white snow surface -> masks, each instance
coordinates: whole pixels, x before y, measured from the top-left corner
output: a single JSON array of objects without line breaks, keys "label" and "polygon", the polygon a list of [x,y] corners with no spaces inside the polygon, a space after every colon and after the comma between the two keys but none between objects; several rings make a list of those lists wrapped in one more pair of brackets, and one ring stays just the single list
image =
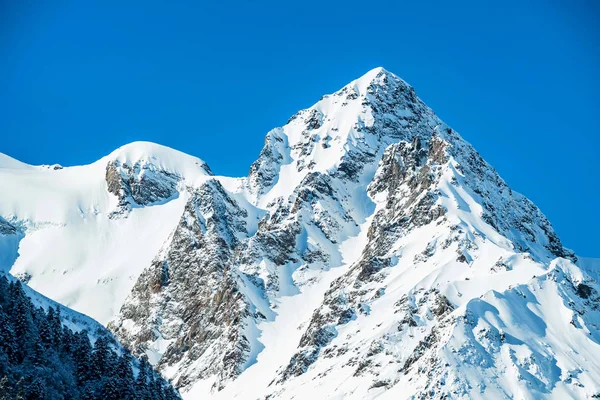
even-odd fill
[{"label": "white snow surface", "polygon": [[[331,257],[330,268],[308,272],[300,286],[300,269],[281,272],[278,295],[268,299],[271,307],[264,321],[245,330],[254,346],[241,374],[221,391],[214,390],[215,377],[195,382],[182,393],[185,399],[257,399],[270,395],[279,399],[414,398],[419,396],[447,394],[453,398],[589,398],[600,391],[600,313],[576,291],[581,282],[598,291],[599,260],[557,258],[545,247],[547,239],[537,225],[530,229],[535,237],[526,250],[520,241],[525,235],[512,229],[502,233],[483,218],[483,196],[474,192],[452,155],[440,168],[436,202],[446,210],[444,223],[432,222],[418,227],[395,239],[386,256],[393,264],[362,287],[361,312],[348,322],[333,327],[334,336],[303,374],[281,381],[281,374],[299,348],[299,343],[317,309],[327,310],[326,293],[337,279],[354,279],[354,268],[371,242],[370,231],[376,213],[387,208],[387,192],[370,195],[366,190],[381,169],[380,160],[387,147],[402,140],[389,135],[377,137],[359,128],[374,126],[374,111],[363,104],[372,83],[393,75],[378,67],[334,94],[327,96],[284,126],[268,132],[267,143],[273,146],[265,171],[276,177],[261,190],[248,178],[215,177],[234,200],[248,212],[247,229],[250,237],[259,229],[257,220],[276,209],[277,198],[290,199],[310,171],[332,175],[351,152],[371,153],[357,182],[335,181],[336,190],[347,195],[344,204],[357,226],[342,226],[332,245],[310,224],[303,225],[307,245],[322,246]],[[0,153],[0,216],[18,229],[18,234],[0,236],[0,267],[16,275],[30,274],[29,285],[46,296],[106,324],[115,318],[141,272],[149,266],[178,224],[191,191],[212,176],[202,160],[153,143],[139,142],[124,146],[93,164],[59,169],[29,166]],[[178,195],[154,205],[133,208],[125,218],[108,218],[117,206],[117,197],[108,192],[105,175],[108,162],[148,164],[179,177]],[[444,296],[454,308],[439,318],[434,314],[437,294]],[[405,363],[434,331],[437,338],[404,370]],[[157,341],[148,353],[156,363],[170,343]],[[416,326],[402,326],[405,309],[397,305],[404,297]],[[445,126],[432,112],[423,124],[434,131]],[[395,112],[401,126],[413,117],[414,109],[408,108]],[[243,293],[258,305],[263,293]],[[316,215],[330,207],[322,201],[313,208]],[[177,364],[162,372],[168,377],[177,375]],[[260,265],[264,273],[273,266],[264,261]],[[470,146],[458,138],[451,146]],[[313,129],[307,129],[308,120],[318,121]],[[485,189],[496,190],[494,185],[484,183]],[[370,361],[360,370],[361,361]]]}]

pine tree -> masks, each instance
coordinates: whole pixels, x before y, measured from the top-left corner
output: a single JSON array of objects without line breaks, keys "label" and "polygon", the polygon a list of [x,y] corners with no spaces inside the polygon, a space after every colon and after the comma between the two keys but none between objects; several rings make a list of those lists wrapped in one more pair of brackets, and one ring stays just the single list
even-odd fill
[{"label": "pine tree", "polygon": [[76,366],[76,378],[78,383],[82,384],[88,381],[92,378],[91,364],[90,359],[92,350],[91,345],[87,336],[87,331],[84,330],[75,334],[74,336],[73,355],[73,360]]},{"label": "pine tree", "polygon": [[180,400],[180,396],[177,393],[175,389],[171,385],[167,385],[166,387],[165,385],[164,391],[166,400]]},{"label": "pine tree", "polygon": [[0,275],[0,306],[6,304],[9,288],[9,283],[6,277],[2,275],[1,277]]},{"label": "pine tree", "polygon": [[16,338],[18,338],[16,349],[16,354],[17,362],[21,363],[25,358],[33,341],[31,336],[32,332],[32,307],[30,301],[26,296],[19,281],[9,284],[8,308],[9,312],[9,317],[12,321],[13,329]]},{"label": "pine tree", "polygon": [[108,338],[101,336],[95,342],[91,358],[92,374],[93,379],[100,379],[100,378],[110,374],[112,372],[113,364],[112,366],[113,353],[109,346]]},{"label": "pine tree", "polygon": [[62,325],[60,319],[60,310],[57,306],[56,308],[49,307],[46,318],[46,325],[48,329],[49,336],[49,340],[52,347],[56,347],[60,344],[62,333]]},{"label": "pine tree", "polygon": [[46,361],[46,350],[42,342],[38,340],[32,344],[32,350],[28,356],[27,359],[31,362],[33,366],[41,366],[45,365]]},{"label": "pine tree", "polygon": [[101,392],[102,398],[107,399],[120,399],[120,400],[124,399],[119,391],[118,382],[117,384],[116,380],[109,377],[104,377],[101,381],[101,387],[102,385]]},{"label": "pine tree", "polygon": [[71,357],[73,353],[74,347],[74,335],[70,329],[64,326],[60,335],[60,341],[58,345],[61,353],[64,353],[64,356],[68,356]]},{"label": "pine tree", "polygon": [[149,389],[148,383],[149,371],[151,371],[149,364],[146,357],[142,356],[140,360],[139,366],[139,370],[138,375],[136,379],[136,390],[139,400],[151,400],[151,393]]},{"label": "pine tree", "polygon": [[17,352],[18,354],[17,342],[12,321],[8,317],[4,312],[0,306],[0,351],[4,353],[10,363],[17,363]]},{"label": "pine tree", "polygon": [[38,329],[39,338],[41,342],[40,344],[44,346],[45,348],[49,348],[53,346],[54,342],[52,333],[48,322],[46,318],[40,320],[39,324]]},{"label": "pine tree", "polygon": [[157,379],[153,379],[151,383],[151,388],[152,396],[153,400],[166,400],[164,396],[164,393],[161,380]]},{"label": "pine tree", "polygon": [[135,399],[136,392],[135,391],[135,381],[131,365],[132,365],[132,357],[130,353],[126,351],[124,351],[121,357],[118,358],[115,376],[115,380],[120,399],[126,400],[131,399]]}]

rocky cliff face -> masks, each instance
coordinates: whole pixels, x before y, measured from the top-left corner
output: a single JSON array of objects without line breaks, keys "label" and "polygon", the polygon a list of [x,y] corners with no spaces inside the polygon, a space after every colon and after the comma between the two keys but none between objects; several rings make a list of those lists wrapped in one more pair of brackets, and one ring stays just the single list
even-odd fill
[{"label": "rocky cliff face", "polygon": [[[370,398],[379,396],[425,398],[547,397],[560,396],[583,398],[600,393],[600,363],[568,354],[582,350],[600,360],[596,311],[597,276],[579,265],[574,254],[563,246],[542,212],[525,197],[511,190],[488,163],[418,98],[412,86],[379,67],[292,117],[285,126],[269,131],[263,149],[246,178],[235,179],[213,175],[202,161],[189,159],[180,167],[175,156],[114,158],[105,164],[102,188],[117,199],[117,207],[108,208],[107,217],[122,224],[182,202],[166,241],[135,279],[110,328],[135,353],[145,355],[190,398],[301,398],[318,397]],[[530,333],[524,331],[521,320],[535,327]],[[551,315],[551,306],[561,310],[560,316]]]},{"label": "rocky cliff face", "polygon": [[198,188],[190,189],[190,195],[179,223],[161,252],[152,263],[139,277],[117,320],[109,326],[122,341],[141,354],[148,353],[159,368],[177,365],[176,384],[182,388],[199,379],[216,375],[224,382],[240,373],[250,347],[249,341],[244,332],[245,327],[254,316],[253,308],[238,286],[244,283],[233,268],[233,252],[243,238],[247,237],[246,222],[247,213],[227,194],[218,181],[208,180]]},{"label": "rocky cliff face", "polygon": [[182,178],[175,173],[157,168],[153,163],[143,163],[137,162],[133,165],[116,160],[114,161],[109,161],[106,167],[106,176],[105,176],[108,192],[116,196],[118,200],[118,208],[109,215],[112,219],[120,216],[126,215],[130,212],[132,207],[141,207],[155,204],[167,201],[178,194],[177,187]]}]

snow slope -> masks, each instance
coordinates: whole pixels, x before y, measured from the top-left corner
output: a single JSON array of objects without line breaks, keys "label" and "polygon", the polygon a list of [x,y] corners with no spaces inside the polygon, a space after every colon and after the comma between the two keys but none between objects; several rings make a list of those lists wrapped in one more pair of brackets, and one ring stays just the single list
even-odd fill
[{"label": "snow slope", "polygon": [[393,74],[378,67],[292,117],[286,125],[268,132],[263,150],[246,178],[214,177],[203,161],[148,142],[131,144],[88,166],[64,168],[28,166],[6,157],[0,158],[0,230],[0,246],[6,250],[0,264],[45,294],[102,321],[135,353],[148,355],[152,363],[181,389],[185,398],[246,399],[271,398],[585,398],[600,393],[600,345],[597,338],[598,266],[595,260],[578,259],[564,247],[541,211],[523,196],[511,190],[490,165],[416,96],[415,89]]},{"label": "snow slope", "polygon": [[[30,277],[28,285],[49,297],[105,324],[115,316],[138,276],[150,262],[177,223],[186,200],[184,187],[208,176],[204,163],[198,159],[159,145],[139,141],[123,147],[91,165],[57,169],[29,166],[4,157],[0,171],[0,214],[15,230],[15,235],[1,237],[5,270],[12,259],[11,274]],[[118,198],[107,191],[106,174],[107,163],[116,161],[136,165],[151,165],[160,171],[166,171],[186,178],[179,183],[182,196],[177,194],[163,204],[134,208],[128,218],[109,219],[110,214],[117,206]],[[16,258],[17,244],[20,256]]]}]

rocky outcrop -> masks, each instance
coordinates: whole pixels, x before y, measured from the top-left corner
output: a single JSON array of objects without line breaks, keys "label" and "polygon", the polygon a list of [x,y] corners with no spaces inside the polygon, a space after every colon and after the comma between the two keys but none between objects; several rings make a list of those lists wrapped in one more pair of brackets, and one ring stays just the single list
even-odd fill
[{"label": "rocky outcrop", "polygon": [[314,172],[307,174],[287,199],[279,198],[269,205],[269,209],[259,222],[257,232],[240,246],[236,260],[236,266],[254,282],[265,291],[267,296],[297,293],[298,288],[318,277],[314,272],[325,270],[338,263],[339,255],[325,251],[341,240],[344,232],[356,230],[358,226],[348,210],[348,194],[343,187],[336,186],[332,178],[322,173]]},{"label": "rocky outcrop", "polygon": [[0,217],[0,235],[5,235],[5,236],[18,234],[17,233],[17,228],[3,218]]},{"label": "rocky outcrop", "polygon": [[257,196],[259,196],[273,186],[277,181],[280,166],[289,159],[289,150],[286,135],[279,129],[275,129],[267,134],[264,146],[257,160],[251,165],[248,177],[248,185],[250,192]]},{"label": "rocky outcrop", "polygon": [[173,173],[160,169],[151,163],[142,163],[138,162],[132,165],[115,161],[111,161],[107,164],[105,178],[108,192],[118,197],[118,209],[111,214],[112,218],[125,215],[134,207],[146,206],[160,203],[168,200],[178,195],[177,186],[181,178]]}]

